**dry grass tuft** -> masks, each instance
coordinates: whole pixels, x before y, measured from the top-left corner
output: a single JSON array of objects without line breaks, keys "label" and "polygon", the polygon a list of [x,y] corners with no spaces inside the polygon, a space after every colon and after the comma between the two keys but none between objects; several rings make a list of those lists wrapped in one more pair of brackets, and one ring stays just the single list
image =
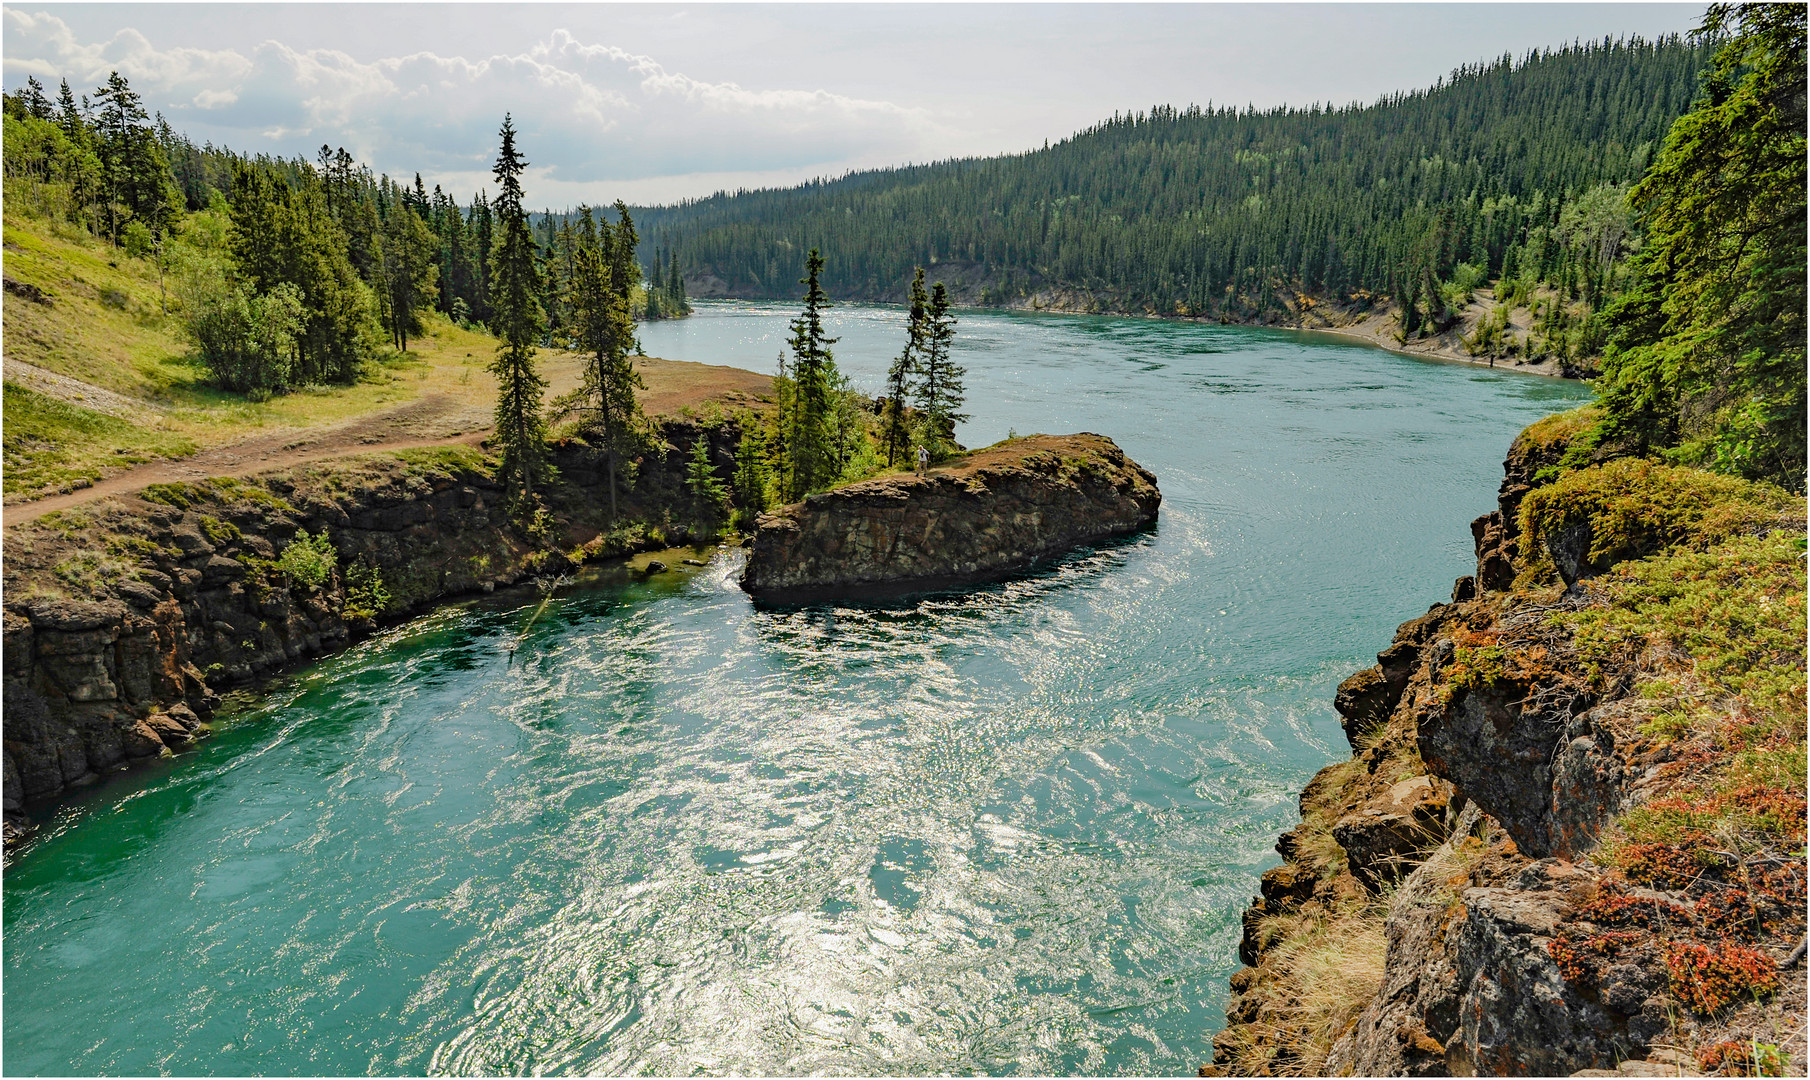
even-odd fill
[{"label": "dry grass tuft", "polygon": [[1318,1075],[1336,1040],[1350,1028],[1383,986],[1387,942],[1384,927],[1390,899],[1386,896],[1348,904],[1337,911],[1307,904],[1301,913],[1265,919],[1264,934],[1275,933],[1277,943],[1262,955],[1268,994],[1242,1044],[1235,1047],[1230,1069],[1237,1075]]}]

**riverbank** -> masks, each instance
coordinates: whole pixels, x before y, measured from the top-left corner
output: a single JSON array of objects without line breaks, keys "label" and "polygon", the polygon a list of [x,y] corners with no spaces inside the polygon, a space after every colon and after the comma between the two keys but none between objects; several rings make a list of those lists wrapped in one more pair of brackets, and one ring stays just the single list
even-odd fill
[{"label": "riverbank", "polygon": [[[1239,325],[1306,331],[1358,342],[1409,356],[1455,362],[1557,378],[1578,377],[1557,360],[1500,359],[1473,355],[1465,342],[1483,320],[1493,314],[1496,306],[1488,290],[1480,290],[1477,298],[1461,314],[1450,329],[1435,335],[1403,341],[1400,332],[1400,312],[1394,308],[1344,310],[1304,296],[1291,306],[1292,319],[1228,320],[1213,316],[1163,315],[1154,312],[1101,309],[1094,299],[1063,292],[1036,294],[1005,305],[1010,310],[1079,314],[1104,314],[1200,323]],[[1524,332],[1528,327],[1512,325]]]},{"label": "riverbank", "polygon": [[605,456],[577,441],[561,441],[552,448],[559,479],[543,492],[549,517],[527,523],[506,512],[492,457],[474,445],[443,445],[323,459],[242,476],[157,484],[8,526],[4,580],[5,804],[10,839],[24,823],[13,815],[27,804],[92,784],[134,760],[160,756],[200,738],[220,692],[317,658],[449,598],[560,573],[584,563],[685,542],[693,536],[683,480],[693,445],[702,438],[721,479],[731,473],[740,423],[731,417],[709,428],[688,419],[660,423],[660,450],[645,456],[621,503],[621,518],[610,520]]},{"label": "riverbank", "polygon": [[[1373,306],[1366,302],[1342,305],[1302,294],[1285,303],[1290,317],[1235,318],[1223,315],[1165,314],[1121,304],[1114,298],[1083,290],[1042,285],[1008,299],[995,296],[991,277],[970,266],[944,263],[934,269],[944,271],[950,296],[957,305],[971,309],[1060,314],[1079,314],[1215,325],[1237,325],[1320,333],[1423,359],[1435,359],[1556,378],[1579,378],[1589,374],[1555,359],[1496,358],[1474,355],[1465,340],[1474,337],[1480,324],[1498,312],[1493,289],[1482,288],[1447,331],[1403,341],[1399,310],[1382,298]],[[699,277],[689,286],[699,297],[723,299],[770,299],[736,294],[717,278]],[[1522,306],[1507,314],[1504,333],[1526,341],[1533,333],[1532,313]],[[904,303],[904,294],[890,291],[863,300],[892,304]]]},{"label": "riverbank", "polygon": [[[1623,461],[1580,468],[1561,465],[1570,439],[1590,422],[1588,412],[1558,415],[1523,432],[1507,459],[1497,510],[1473,523],[1479,569],[1455,583],[1452,600],[1403,625],[1373,667],[1344,680],[1335,699],[1353,757],[1321,770],[1300,794],[1301,824],[1277,841],[1283,864],[1266,872],[1243,921],[1239,971],[1208,1075],[1458,1075],[1478,1073],[1689,1075],[1716,1073],[1786,1075],[1806,1059],[1801,961],[1805,898],[1803,502],[1779,490],[1690,470]],[[1644,525],[1630,529],[1615,507],[1640,505]]]}]

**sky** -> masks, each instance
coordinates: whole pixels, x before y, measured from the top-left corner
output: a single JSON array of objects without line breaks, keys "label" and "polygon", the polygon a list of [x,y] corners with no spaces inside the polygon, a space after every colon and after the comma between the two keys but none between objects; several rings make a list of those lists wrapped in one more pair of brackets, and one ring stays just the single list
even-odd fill
[{"label": "sky", "polygon": [[1114,114],[1161,104],[1280,105],[1343,104],[1430,85],[1462,64],[1583,40],[1687,32],[1701,21],[1705,4],[539,4],[10,4],[4,4],[4,86],[10,93],[35,74],[54,96],[60,78],[90,94],[115,68],[177,131],[241,151],[312,157],[323,143],[342,147],[379,172],[439,185],[462,201],[488,186],[502,116],[511,112],[531,168],[523,178],[530,205],[556,207],[616,200],[649,206],[736,188],[786,185],[861,168],[1022,151],[1061,139]]}]

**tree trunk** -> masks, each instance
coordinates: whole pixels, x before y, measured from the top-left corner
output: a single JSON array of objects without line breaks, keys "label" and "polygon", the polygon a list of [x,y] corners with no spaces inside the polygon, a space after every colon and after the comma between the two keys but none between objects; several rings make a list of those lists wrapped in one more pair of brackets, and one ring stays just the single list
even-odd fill
[{"label": "tree trunk", "polygon": [[608,482],[611,503],[610,514],[612,522],[617,518],[616,466],[616,451],[612,448],[609,453],[608,468],[609,477]]}]

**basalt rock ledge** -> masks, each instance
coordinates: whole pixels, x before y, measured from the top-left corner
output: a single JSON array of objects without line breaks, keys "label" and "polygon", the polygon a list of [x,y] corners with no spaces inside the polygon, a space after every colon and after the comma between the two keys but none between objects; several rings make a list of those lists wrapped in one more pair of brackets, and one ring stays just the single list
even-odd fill
[{"label": "basalt rock ledge", "polygon": [[891,475],[817,494],[759,517],[741,586],[759,601],[780,604],[872,599],[968,586],[1002,578],[1080,547],[1140,531],[1155,522],[1161,497],[1153,475],[1127,457],[1108,437],[1085,433],[1062,436],[1036,435],[1005,440],[924,475]]}]

